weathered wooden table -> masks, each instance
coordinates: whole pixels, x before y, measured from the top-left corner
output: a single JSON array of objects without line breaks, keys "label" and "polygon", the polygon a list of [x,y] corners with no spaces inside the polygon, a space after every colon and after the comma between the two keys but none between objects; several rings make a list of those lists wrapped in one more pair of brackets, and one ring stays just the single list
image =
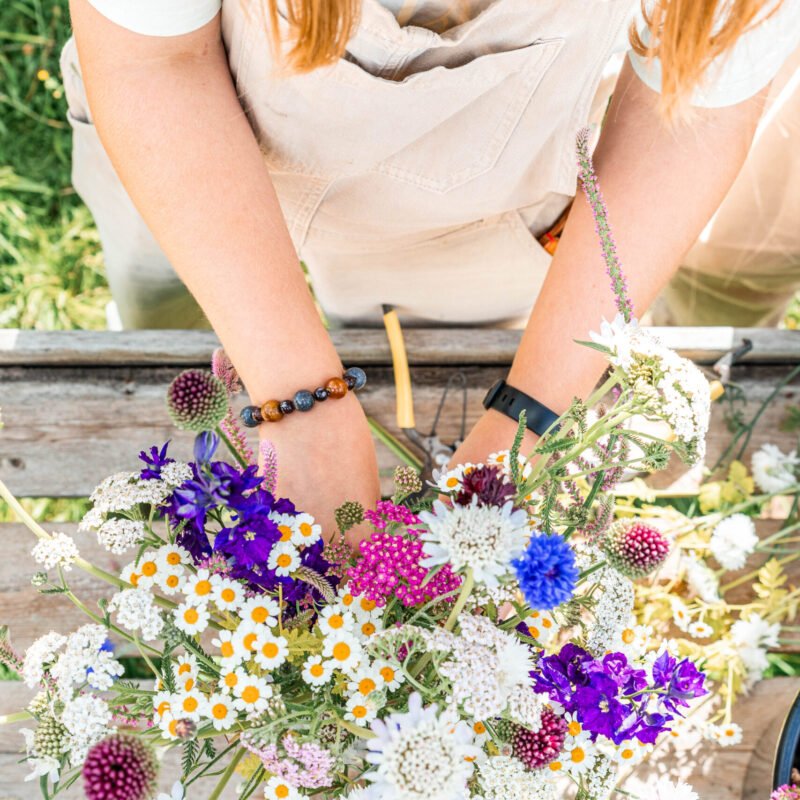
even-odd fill
[{"label": "weathered wooden table", "polygon": [[[217,342],[213,334],[203,332],[151,331],[115,333],[71,332],[33,332],[0,330],[0,406],[5,427],[0,434],[0,476],[18,496],[86,497],[101,479],[115,471],[135,469],[138,451],[171,438],[176,455],[188,458],[193,437],[173,430],[164,405],[165,388],[179,370],[191,366],[207,366]],[[467,378],[467,425],[479,417],[482,397],[492,382],[506,373],[520,337],[517,331],[485,329],[409,329],[406,333],[418,425],[423,431],[430,426],[446,382],[459,371]],[[763,800],[768,794],[769,771],[778,725],[797,690],[799,681],[784,679],[763,682],[740,708],[738,718],[748,722],[744,743],[731,750],[703,749],[700,769],[687,776],[684,756],[669,754],[659,761],[659,768],[693,781],[704,800]],[[751,415],[789,370],[800,362],[800,332],[701,328],[659,330],[663,340],[700,364],[710,365],[749,337],[754,347],[732,371],[731,378],[743,392],[742,414]],[[0,526],[5,555],[0,561],[0,622],[9,625],[20,648],[51,628],[67,629],[81,618],[55,599],[38,595],[28,582],[34,566],[28,555],[33,542],[19,524]],[[343,361],[367,368],[370,382],[360,397],[367,412],[397,436],[393,379],[389,349],[382,330],[346,330],[332,334]],[[797,436],[778,430],[788,405],[798,405],[800,382],[798,378],[782,389],[762,417],[750,441],[748,453],[767,441],[792,448]],[[22,784],[24,768],[16,764],[19,738],[0,728],[0,798],[34,798],[32,784]],[[707,463],[713,464],[730,440],[721,403],[715,405],[709,437]],[[702,470],[688,472],[677,466],[655,477],[656,486],[672,486],[691,493]],[[439,431],[445,440],[458,436],[462,401],[455,391],[449,398]],[[17,709],[23,693],[17,684],[0,684],[0,714]],[[85,536],[77,536],[83,554],[113,568],[113,560]],[[100,588],[84,575],[74,574],[75,589],[92,605]],[[379,446],[380,465],[387,480],[396,461],[390,452]],[[633,775],[627,787],[647,799],[647,792]],[[74,526],[49,526],[74,533]],[[693,757],[701,745],[691,745]]]}]

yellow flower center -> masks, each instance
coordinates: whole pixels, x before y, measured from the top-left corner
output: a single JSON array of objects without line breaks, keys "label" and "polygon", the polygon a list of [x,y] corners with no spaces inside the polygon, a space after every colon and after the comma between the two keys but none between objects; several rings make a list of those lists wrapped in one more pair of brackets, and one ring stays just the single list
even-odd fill
[{"label": "yellow flower center", "polygon": [[225,685],[230,688],[232,688],[236,686],[238,682],[238,676],[234,673],[228,673],[224,679]]},{"label": "yellow flower center", "polygon": [[574,737],[579,735],[582,730],[582,725],[577,721],[571,721],[568,726],[568,731],[570,735]]},{"label": "yellow flower center", "polygon": [[194,712],[198,706],[198,700],[194,697],[188,697],[183,700],[183,710],[190,713]]},{"label": "yellow flower center", "polygon": [[207,580],[201,580],[196,583],[195,589],[195,593],[200,596],[204,596],[210,593],[212,588],[211,583]]},{"label": "yellow flower center", "polygon": [[276,658],[279,654],[279,648],[277,644],[273,642],[267,642],[262,648],[262,653],[266,658],[271,659]]},{"label": "yellow flower center", "polygon": [[367,707],[360,705],[355,705],[352,712],[354,717],[357,719],[363,719],[367,714]]},{"label": "yellow flower center", "polygon": [[628,748],[627,748],[623,750],[622,750],[620,754],[623,759],[627,760],[631,759],[634,755],[634,751]]},{"label": "yellow flower center", "polygon": [[281,541],[290,541],[292,534],[292,530],[290,526],[286,525],[279,525],[278,528],[281,534]]},{"label": "yellow flower center", "polygon": [[260,692],[257,686],[250,685],[246,687],[243,691],[241,696],[245,703],[252,704],[256,702],[260,697]]},{"label": "yellow flower center", "polygon": [[316,664],[311,665],[309,671],[312,677],[319,678],[324,674],[324,667],[320,664],[316,663]]},{"label": "yellow flower center", "polygon": [[391,683],[395,678],[395,670],[389,666],[385,666],[379,671],[382,677],[386,683]]},{"label": "yellow flower center", "polygon": [[257,634],[251,632],[244,637],[243,642],[244,647],[248,650],[253,650],[257,638]]},{"label": "yellow flower center", "polygon": [[265,622],[269,615],[267,608],[263,606],[254,608],[251,612],[251,619],[255,622],[260,624]]},{"label": "yellow flower center", "polygon": [[180,555],[176,552],[170,552],[166,558],[167,563],[174,566],[179,564],[181,560]]},{"label": "yellow flower center", "polygon": [[340,615],[336,614],[332,614],[328,619],[328,624],[330,628],[335,629],[339,629],[343,627],[344,623],[344,618]]},{"label": "yellow flower center", "polygon": [[476,735],[483,735],[486,731],[485,724],[479,721],[474,724],[473,729]]},{"label": "yellow flower center", "polygon": [[377,689],[375,681],[370,678],[364,678],[359,682],[358,687],[359,692],[363,695],[366,696]]},{"label": "yellow flower center", "polygon": [[222,590],[220,595],[221,599],[226,603],[230,603],[234,601],[236,597],[236,594],[234,590],[230,588],[226,588]]},{"label": "yellow flower center", "polygon": [[199,615],[196,609],[192,608],[187,608],[184,613],[184,619],[187,624],[193,625],[197,623],[199,619]]},{"label": "yellow flower center", "polygon": [[289,790],[286,785],[280,784],[275,789],[275,794],[278,799],[283,800],[289,796]]},{"label": "yellow flower center", "polygon": [[366,622],[361,628],[362,634],[368,637],[373,635],[376,631],[376,628],[374,624],[370,622]]},{"label": "yellow flower center", "polygon": [[277,559],[277,565],[282,568],[286,568],[290,566],[292,559],[289,554],[284,553],[279,555]]},{"label": "yellow flower center", "polygon": [[216,703],[212,708],[212,716],[218,720],[222,720],[226,718],[228,714],[228,708],[225,704],[221,703]]},{"label": "yellow flower center", "polygon": [[335,645],[332,652],[335,660],[342,662],[347,660],[351,654],[351,648],[348,644],[341,642]]},{"label": "yellow flower center", "polygon": [[626,644],[632,644],[635,639],[635,633],[631,628],[626,628],[621,635],[622,641]]},{"label": "yellow flower center", "polygon": [[179,583],[179,577],[176,575],[169,575],[166,580],[166,585],[170,588],[176,588]]},{"label": "yellow flower center", "polygon": [[234,649],[233,644],[229,641],[223,641],[220,648],[222,656],[225,658],[231,658],[234,654]]},{"label": "yellow flower center", "polygon": [[580,763],[584,761],[585,757],[585,752],[581,747],[576,747],[571,753],[571,759],[573,763]]},{"label": "yellow flower center", "polygon": [[313,533],[313,529],[311,525],[306,522],[301,523],[299,528],[300,532],[303,537],[310,537]]},{"label": "yellow flower center", "polygon": [[142,574],[148,577],[152,576],[156,573],[157,569],[155,562],[151,561],[147,561],[142,564],[141,568]]}]

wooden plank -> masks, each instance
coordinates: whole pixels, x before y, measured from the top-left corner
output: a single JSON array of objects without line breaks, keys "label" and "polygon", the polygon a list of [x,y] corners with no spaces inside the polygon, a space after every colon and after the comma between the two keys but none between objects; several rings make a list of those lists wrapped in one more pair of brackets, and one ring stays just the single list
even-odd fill
[{"label": "wooden plank", "polygon": [[[151,366],[166,365],[177,367],[208,364],[213,350],[218,344],[216,336],[210,331],[135,331],[113,332],[78,331],[28,331],[8,329],[0,331],[0,366]],[[510,365],[522,334],[517,330],[485,328],[409,328],[405,332],[410,363],[422,365],[463,364]],[[745,363],[800,363],[800,331],[768,329],[738,329],[727,327],[702,328],[652,328],[665,343],[699,363],[712,363],[747,338],[753,342],[753,349],[742,358]],[[330,333],[343,361],[363,365],[390,364],[390,353],[383,329],[336,329]]]},{"label": "wooden plank", "polygon": [[[86,496],[102,478],[116,471],[136,468],[136,454],[143,448],[170,438],[177,457],[189,457],[192,437],[174,430],[164,407],[165,389],[176,373],[175,367],[0,368],[0,400],[5,426],[0,437],[0,477],[18,494],[28,496]],[[444,385],[457,369],[444,367],[413,367],[412,371],[418,424],[423,432],[431,426]],[[402,439],[395,421],[395,391],[390,367],[373,367],[370,371],[370,382],[360,397],[367,412]],[[788,449],[794,448],[794,435],[778,431],[788,406],[798,404],[799,379],[784,390],[763,416],[750,443],[749,452],[766,442],[774,442]],[[786,365],[767,367],[736,367],[732,373],[747,399],[742,413],[748,418],[787,371]],[[467,383],[467,425],[471,425],[482,413],[481,401],[486,390],[504,371],[503,367],[468,366],[461,368]],[[707,464],[713,464],[730,440],[722,404],[715,404],[708,444]],[[679,464],[653,477],[652,484],[659,488],[681,485],[690,492],[703,472],[696,468],[687,478],[684,466]],[[452,392],[439,430],[444,440],[451,440],[460,434],[460,396]],[[379,447],[380,465],[388,476],[395,462],[389,452]]]}]

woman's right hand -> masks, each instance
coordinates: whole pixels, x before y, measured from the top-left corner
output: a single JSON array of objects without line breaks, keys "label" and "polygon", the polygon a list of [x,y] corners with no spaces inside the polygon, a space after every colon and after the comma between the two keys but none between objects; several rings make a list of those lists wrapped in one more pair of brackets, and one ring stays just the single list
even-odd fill
[{"label": "woman's right hand", "polygon": [[[377,462],[374,444],[363,409],[355,396],[349,393],[345,398],[317,403],[310,412],[292,414],[279,422],[262,424],[259,432],[261,439],[270,441],[276,450],[278,470],[278,495],[290,499],[300,511],[310,513],[321,524],[324,538],[329,541],[338,531],[333,512],[346,501],[359,501],[366,509],[373,508],[380,496]],[[359,528],[348,532],[347,539],[354,546],[360,538]]]}]

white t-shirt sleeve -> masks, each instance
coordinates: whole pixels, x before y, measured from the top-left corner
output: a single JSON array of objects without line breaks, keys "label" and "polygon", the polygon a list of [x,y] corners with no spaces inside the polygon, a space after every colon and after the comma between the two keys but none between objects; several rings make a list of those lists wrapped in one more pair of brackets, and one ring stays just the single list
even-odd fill
[{"label": "white t-shirt sleeve", "polygon": [[[722,107],[736,104],[753,96],[763,89],[776,75],[785,61],[800,44],[800,0],[784,0],[783,4],[774,12],[745,33],[729,52],[716,59],[709,67],[700,86],[696,89],[691,101],[692,105],[704,107]],[[657,58],[650,61],[630,50],[629,56],[633,69],[646,85],[656,91],[661,89],[661,65]],[[646,43],[649,32],[642,21],[639,34]],[[767,11],[774,8],[774,4],[767,4]]]},{"label": "white t-shirt sleeve", "polygon": [[185,34],[198,29],[210,21],[217,14],[221,7],[221,0],[89,0],[92,6],[113,22],[133,32],[153,36],[175,36]]}]

